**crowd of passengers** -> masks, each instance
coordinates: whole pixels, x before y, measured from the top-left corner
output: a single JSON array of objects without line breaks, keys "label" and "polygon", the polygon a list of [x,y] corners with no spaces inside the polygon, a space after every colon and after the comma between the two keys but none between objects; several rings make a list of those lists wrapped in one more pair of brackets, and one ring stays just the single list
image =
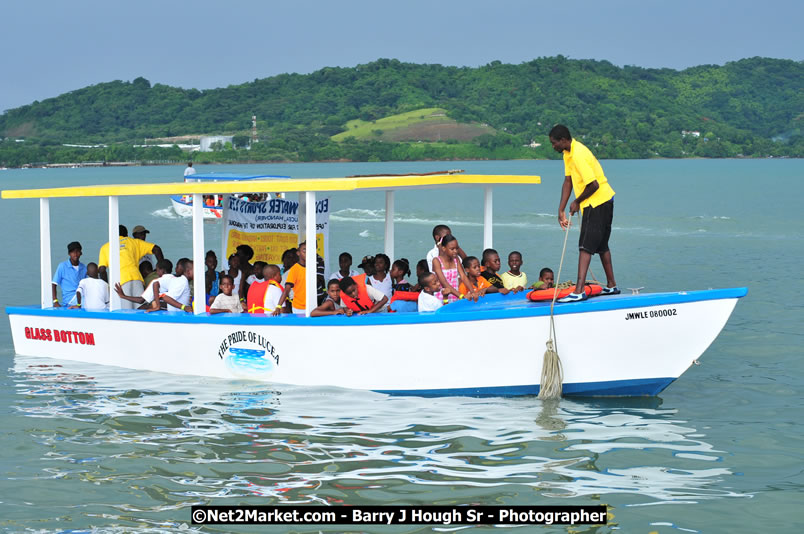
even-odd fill
[{"label": "crowd of passengers", "polygon": [[[523,260],[521,252],[513,251],[508,254],[508,271],[500,273],[501,261],[497,250],[486,248],[479,257],[466,254],[447,225],[438,225],[433,228],[434,247],[416,265],[415,284],[410,281],[411,265],[405,257],[393,261],[383,253],[364,257],[356,270],[352,270],[353,258],[347,251],[339,255],[339,268],[326,281],[324,260],[316,255],[317,307],[309,314],[314,317],[343,314],[347,315],[383,312],[429,312],[460,299],[478,300],[488,293],[515,293],[529,288],[546,289],[554,287],[554,272],[548,268],[541,269],[538,280],[529,286],[527,275],[522,270]],[[239,245],[235,253],[227,258],[228,268],[218,271],[218,259],[214,251],[207,251],[205,259],[205,302],[209,313],[305,314],[307,251],[306,242],[287,250],[281,256],[282,266],[252,261],[255,251],[248,245]],[[190,258],[180,258],[175,265],[164,256],[159,246],[146,240],[149,230],[140,225],[134,227],[130,238],[126,226],[119,225],[120,280],[113,289],[119,295],[122,309],[139,309],[151,312],[162,310],[192,312],[194,265]],[[68,244],[68,259],[59,264],[52,281],[53,305],[92,310],[108,309],[110,292],[107,275],[109,263],[109,243],[104,244],[99,251],[97,263],[81,264],[82,247],[77,241]]]}]

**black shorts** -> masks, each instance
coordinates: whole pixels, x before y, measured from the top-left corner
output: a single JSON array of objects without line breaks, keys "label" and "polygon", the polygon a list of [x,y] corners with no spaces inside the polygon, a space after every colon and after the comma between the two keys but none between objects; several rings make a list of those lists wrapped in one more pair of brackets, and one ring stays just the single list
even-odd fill
[{"label": "black shorts", "polygon": [[591,254],[609,252],[609,247],[608,243],[611,232],[612,221],[613,217],[613,199],[612,199],[594,208],[590,206],[585,208],[583,212],[579,242],[579,248]]}]

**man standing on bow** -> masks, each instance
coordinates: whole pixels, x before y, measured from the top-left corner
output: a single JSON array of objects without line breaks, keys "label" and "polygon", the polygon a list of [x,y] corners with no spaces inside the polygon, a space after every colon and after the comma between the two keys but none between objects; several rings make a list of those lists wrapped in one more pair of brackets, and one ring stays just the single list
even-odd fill
[{"label": "man standing on bow", "polygon": [[554,150],[564,155],[565,178],[562,188],[558,216],[559,224],[567,230],[570,224],[565,213],[565,208],[573,189],[576,197],[570,205],[570,217],[581,210],[582,216],[579,244],[578,276],[574,292],[557,302],[573,302],[585,300],[587,296],[583,290],[592,255],[599,254],[607,280],[607,287],[602,290],[602,295],[612,295],[620,293],[615,280],[608,242],[610,237],[613,214],[613,199],[615,192],[610,186],[600,164],[588,148],[572,137],[567,127],[559,124],[550,131],[549,138]]}]

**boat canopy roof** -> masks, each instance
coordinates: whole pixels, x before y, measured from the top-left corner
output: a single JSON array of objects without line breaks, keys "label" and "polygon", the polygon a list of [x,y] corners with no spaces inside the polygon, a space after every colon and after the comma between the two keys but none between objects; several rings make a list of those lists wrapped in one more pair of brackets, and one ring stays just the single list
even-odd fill
[{"label": "boat canopy roof", "polygon": [[[540,177],[533,175],[490,175],[450,174],[441,174],[418,176],[384,176],[333,178],[272,178],[268,179],[264,176],[256,176],[248,181],[246,188],[239,180],[186,182],[79,186],[58,188],[7,190],[2,190],[2,199],[124,196],[167,195],[296,192],[323,192],[369,190],[385,191],[463,186],[533,185],[541,182]],[[222,177],[223,173],[218,175],[212,174],[200,175]],[[199,178],[198,173],[191,178]]]}]

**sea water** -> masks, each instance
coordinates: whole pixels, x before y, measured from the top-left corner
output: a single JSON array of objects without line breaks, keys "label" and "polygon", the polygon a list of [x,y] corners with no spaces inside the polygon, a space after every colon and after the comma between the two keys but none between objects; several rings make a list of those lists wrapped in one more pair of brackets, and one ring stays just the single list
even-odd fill
[{"label": "sea water", "polygon": [[[539,527],[539,532],[755,532],[802,528],[803,441],[802,436],[802,281],[804,217],[798,204],[804,195],[804,160],[656,160],[602,162],[616,194],[612,252],[618,284],[653,291],[749,286],[720,336],[689,371],[656,398],[615,399],[457,398],[422,399],[332,388],[315,388],[159,374],[15,355],[6,316],[0,320],[0,472],[0,529],[11,532],[154,531],[233,531],[231,526],[190,527],[190,506],[200,504],[348,504],[608,505],[607,527]],[[556,161],[199,166],[199,171],[262,173],[309,177],[463,169],[480,174],[539,174],[543,184],[531,187],[498,187],[494,193],[494,243],[505,263],[508,251],[522,251],[525,272],[534,280],[542,266],[558,269],[563,235],[555,220],[564,168]],[[469,187],[396,194],[396,255],[416,263],[432,247],[431,226],[446,222],[469,254],[481,254],[483,191]],[[38,303],[38,201],[2,200],[3,305]],[[348,250],[355,260],[383,251],[383,192],[331,193],[331,257]],[[80,240],[85,262],[94,261],[107,235],[106,198],[51,200],[53,265],[66,258],[66,243]],[[0,170],[1,189],[181,180],[181,167],[106,168]],[[120,221],[130,227],[143,224],[170,259],[191,255],[191,221],[175,217],[165,196],[120,199]],[[306,526],[262,528],[274,532],[451,532],[443,526]],[[561,280],[573,279],[577,254],[573,231]],[[220,222],[206,222],[207,247],[220,251]],[[384,346],[356,338],[354,348],[381,360]],[[532,345],[519,348],[541,358],[547,333],[534,332]],[[431,349],[450,352],[450,338]],[[477,335],[498,336],[493,324]],[[596,259],[592,273],[603,276]],[[454,354],[457,373],[462,354]]]}]

